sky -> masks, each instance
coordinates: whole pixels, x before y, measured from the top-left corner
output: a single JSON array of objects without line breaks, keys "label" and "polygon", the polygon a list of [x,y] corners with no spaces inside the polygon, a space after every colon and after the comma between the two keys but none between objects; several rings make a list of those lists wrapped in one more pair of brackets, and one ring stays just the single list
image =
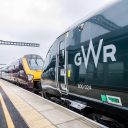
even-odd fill
[{"label": "sky", "polygon": [[39,43],[41,47],[37,48],[28,47],[8,46],[4,46],[0,45],[0,64],[8,64],[16,60],[26,54],[36,54],[41,55],[44,60],[48,50],[57,37],[65,31],[66,29],[79,20],[84,17],[91,12],[102,7],[106,6],[111,3],[117,1],[115,0],[0,0],[0,40],[11,41],[23,42],[34,43]]}]

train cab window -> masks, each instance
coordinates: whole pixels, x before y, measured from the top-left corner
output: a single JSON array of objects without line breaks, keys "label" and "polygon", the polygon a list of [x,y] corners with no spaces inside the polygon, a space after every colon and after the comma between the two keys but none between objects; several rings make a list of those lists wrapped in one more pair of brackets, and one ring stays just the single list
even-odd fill
[{"label": "train cab window", "polygon": [[41,58],[31,58],[33,59],[29,59],[28,63],[29,61],[29,64],[30,68],[36,70],[42,70],[43,62]]},{"label": "train cab window", "polygon": [[27,61],[28,65],[31,70],[42,70],[43,65],[43,61],[41,57],[37,55],[28,55],[30,56],[26,56]]}]

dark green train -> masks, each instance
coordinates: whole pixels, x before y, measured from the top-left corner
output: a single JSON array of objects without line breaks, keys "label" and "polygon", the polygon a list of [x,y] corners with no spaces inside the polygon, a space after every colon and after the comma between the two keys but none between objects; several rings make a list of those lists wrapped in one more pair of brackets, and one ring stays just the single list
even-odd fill
[{"label": "dark green train", "polygon": [[82,111],[83,114],[93,119],[110,127],[115,127],[119,128],[128,126],[128,62],[128,0],[123,0],[116,3],[105,9],[100,11],[93,15],[91,15],[80,22],[74,25],[57,38],[49,50],[47,54],[43,71],[42,77],[42,81],[43,95],[46,97],[55,97],[68,104],[68,106],[74,109]]}]

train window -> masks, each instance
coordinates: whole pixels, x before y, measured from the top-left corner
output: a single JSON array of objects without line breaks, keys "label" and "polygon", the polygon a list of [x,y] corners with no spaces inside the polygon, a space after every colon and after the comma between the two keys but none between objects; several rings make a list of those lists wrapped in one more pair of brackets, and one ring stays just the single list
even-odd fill
[{"label": "train window", "polygon": [[56,55],[56,54],[58,50],[58,40],[56,40],[53,44],[51,48],[50,47],[51,58]]},{"label": "train window", "polygon": [[28,60],[30,68],[36,70],[42,70],[43,62],[44,61],[40,58],[33,58],[35,59],[30,59]]},{"label": "train window", "polygon": [[48,52],[46,57],[43,69],[44,70],[46,71],[49,65],[52,63],[52,65],[56,65],[55,64],[56,55],[58,51],[58,40],[56,40],[51,47]]},{"label": "train window", "polygon": [[[128,3],[128,1],[123,1],[125,2],[120,2],[117,7],[117,3],[116,6],[113,6],[108,9],[104,11],[100,14],[97,15],[93,17],[88,20],[90,23],[90,30],[91,38],[95,38],[106,34],[114,31],[123,27],[126,25],[127,25],[128,19],[128,15],[124,12],[128,12],[128,8],[126,7]],[[121,5],[122,4],[124,5]],[[125,8],[122,8],[123,7]],[[122,20],[123,19],[125,20]],[[113,36],[113,33],[112,34]]]},{"label": "train window", "polygon": [[71,38],[70,34],[73,34],[72,38],[69,39],[71,40],[68,40],[68,45],[79,45],[81,36],[81,32],[83,31],[79,31],[79,28],[77,27],[75,28],[70,32],[69,33],[69,38],[70,36]]},{"label": "train window", "polygon": [[91,23],[87,22],[81,27],[83,27],[82,31],[80,31],[81,38],[80,36],[81,39],[80,40],[81,44],[82,43],[89,40],[90,38],[90,24]]},{"label": "train window", "polygon": [[[105,21],[105,17],[101,16],[103,15],[98,15],[96,16],[95,16],[91,18],[88,20],[90,23],[90,33],[91,39],[98,37],[102,35],[110,32],[110,29],[107,25],[106,27]],[[107,23],[107,18],[106,21]]]},{"label": "train window", "polygon": [[[123,2],[121,1],[120,0],[119,4],[115,4],[115,6],[113,6],[106,10],[101,14],[105,17],[106,17],[107,21],[106,24],[107,22],[106,26],[109,25],[111,25],[111,29],[117,29],[121,27],[126,26],[128,22],[128,16],[126,12],[128,12],[128,6],[127,8],[128,2],[127,0],[123,0]],[[112,23],[109,22],[110,20],[111,22]]]},{"label": "train window", "polygon": [[73,38],[73,34],[74,34],[73,30],[71,30],[68,32],[68,36],[66,44],[67,42],[67,46],[71,46],[75,45],[75,42]]},{"label": "train window", "polygon": [[43,70],[46,70],[49,64],[50,59],[49,58],[49,52],[48,52],[46,57],[44,65]]}]

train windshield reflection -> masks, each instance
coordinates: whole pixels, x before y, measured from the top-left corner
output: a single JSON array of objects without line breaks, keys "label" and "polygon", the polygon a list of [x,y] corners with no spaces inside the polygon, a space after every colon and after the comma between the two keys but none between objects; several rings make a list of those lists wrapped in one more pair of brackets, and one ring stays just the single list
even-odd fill
[{"label": "train windshield reflection", "polygon": [[42,70],[43,62],[43,60],[39,58],[32,58],[30,59],[29,57],[29,61],[28,59],[30,69],[35,70]]}]

